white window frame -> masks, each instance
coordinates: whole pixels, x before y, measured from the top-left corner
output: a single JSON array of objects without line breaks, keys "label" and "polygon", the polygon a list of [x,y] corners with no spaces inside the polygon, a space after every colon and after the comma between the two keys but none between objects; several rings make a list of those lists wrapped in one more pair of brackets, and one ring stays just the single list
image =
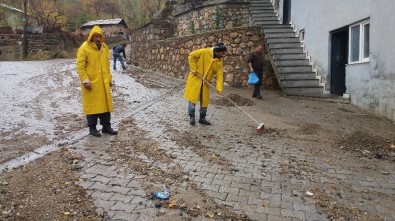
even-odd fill
[{"label": "white window frame", "polygon": [[[370,51],[369,54],[367,57],[364,57],[364,50],[366,46],[364,43],[365,33],[364,33],[366,25],[368,25],[369,23],[369,39],[370,41],[370,22],[371,21],[368,20],[352,25],[349,26],[349,54],[348,56],[349,64],[364,63],[369,61]],[[351,57],[352,51],[351,52],[352,39],[351,32],[352,28],[356,27],[359,26],[360,35],[359,38],[359,59],[356,61],[351,61]],[[369,50],[370,50],[370,42],[368,42]]]}]

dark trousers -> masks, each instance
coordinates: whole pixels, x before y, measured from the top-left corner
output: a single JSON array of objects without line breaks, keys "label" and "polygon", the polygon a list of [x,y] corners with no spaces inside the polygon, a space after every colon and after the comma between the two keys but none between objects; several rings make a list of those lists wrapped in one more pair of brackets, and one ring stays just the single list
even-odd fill
[{"label": "dark trousers", "polygon": [[111,114],[110,112],[106,112],[106,113],[97,114],[87,115],[87,119],[88,127],[91,128],[96,128],[96,127],[98,120],[99,119],[100,119],[100,123],[103,127],[104,128],[110,128],[111,126],[111,122],[110,124],[111,118]]},{"label": "dark trousers", "polygon": [[254,97],[259,97],[260,95],[260,89],[262,85],[263,70],[254,70],[257,75],[257,76],[259,79],[258,83],[254,85],[253,96]]}]

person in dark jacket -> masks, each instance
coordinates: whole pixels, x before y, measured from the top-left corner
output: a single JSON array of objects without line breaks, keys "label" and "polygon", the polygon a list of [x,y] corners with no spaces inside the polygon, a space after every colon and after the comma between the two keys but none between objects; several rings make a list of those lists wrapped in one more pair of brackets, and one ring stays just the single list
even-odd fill
[{"label": "person in dark jacket", "polygon": [[126,44],[121,44],[114,47],[113,48],[113,69],[116,70],[116,63],[117,59],[119,60],[124,71],[126,68],[124,64],[123,59],[121,55],[122,52],[124,58],[126,59],[125,48],[126,48]]},{"label": "person in dark jacket", "polygon": [[262,97],[260,93],[260,88],[262,84],[263,72],[264,65],[263,50],[263,45],[259,45],[255,48],[254,52],[251,53],[248,59],[248,63],[250,70],[250,72],[255,72],[257,75],[259,79],[259,81],[258,83],[254,85],[254,88],[252,97],[254,97],[258,99],[262,99]]}]

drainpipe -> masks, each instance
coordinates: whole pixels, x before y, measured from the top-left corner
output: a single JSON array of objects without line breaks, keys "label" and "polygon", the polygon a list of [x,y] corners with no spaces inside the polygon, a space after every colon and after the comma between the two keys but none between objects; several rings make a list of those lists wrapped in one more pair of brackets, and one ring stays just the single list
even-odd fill
[{"label": "drainpipe", "polygon": [[23,58],[26,58],[27,56],[28,51],[27,42],[28,42],[27,39],[27,27],[28,23],[27,14],[27,0],[24,0],[23,6],[24,8],[23,23],[24,21],[23,36]]}]

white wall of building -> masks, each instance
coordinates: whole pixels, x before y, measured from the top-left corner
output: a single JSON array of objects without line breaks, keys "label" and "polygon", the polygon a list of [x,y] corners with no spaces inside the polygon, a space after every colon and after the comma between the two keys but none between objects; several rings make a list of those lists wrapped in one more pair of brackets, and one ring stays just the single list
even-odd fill
[{"label": "white wall of building", "polygon": [[[368,63],[354,64],[348,64],[346,67],[346,82],[347,92],[351,98],[351,102],[356,105],[370,110],[395,120],[395,12],[395,0],[382,0],[378,1],[372,0],[293,0],[291,3],[291,16],[292,22],[298,32],[303,29],[305,30],[305,37],[304,41],[305,49],[310,57],[314,67],[322,77],[323,81],[328,88],[330,84],[330,60],[331,36],[330,32],[353,24],[366,19],[370,19],[370,55]],[[282,0],[281,0],[279,13],[282,18]]]}]

